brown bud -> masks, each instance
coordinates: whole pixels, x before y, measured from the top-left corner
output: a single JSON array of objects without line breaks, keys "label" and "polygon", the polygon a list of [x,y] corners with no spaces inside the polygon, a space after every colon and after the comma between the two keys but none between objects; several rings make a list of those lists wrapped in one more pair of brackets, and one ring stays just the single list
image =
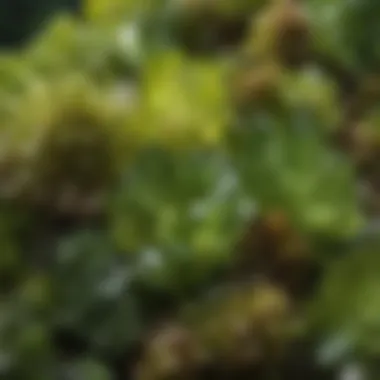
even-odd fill
[{"label": "brown bud", "polygon": [[202,359],[201,351],[195,339],[187,329],[181,326],[173,325],[168,325],[154,333],[147,343],[142,361],[139,364],[139,374],[138,379],[165,379],[174,377],[183,378],[185,374],[191,373],[197,366]]},{"label": "brown bud", "polygon": [[281,71],[277,65],[267,63],[269,64],[263,64],[259,66],[244,70],[238,74],[237,80],[235,82],[235,92],[238,103],[242,105],[247,104],[251,105],[264,103],[276,98],[278,88],[279,78]]},{"label": "brown bud", "polygon": [[259,55],[270,56],[277,59],[287,66],[298,66],[306,61],[310,57],[311,44],[309,24],[307,17],[299,5],[289,1],[284,1],[266,8],[254,23],[254,35],[253,42]]}]

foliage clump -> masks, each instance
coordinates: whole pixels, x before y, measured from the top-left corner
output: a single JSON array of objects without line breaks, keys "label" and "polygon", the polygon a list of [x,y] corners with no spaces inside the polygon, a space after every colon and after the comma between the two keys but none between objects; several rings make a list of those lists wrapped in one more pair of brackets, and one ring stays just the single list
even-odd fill
[{"label": "foliage clump", "polygon": [[[378,22],[368,16],[377,10],[377,2],[317,1],[266,0],[244,1],[148,1],[86,0],[81,18],[60,14],[23,48],[0,56],[0,294],[0,378],[44,380],[63,378],[91,380],[128,379],[144,380],[233,378],[332,379],[342,366],[356,360],[377,379],[379,309],[376,300],[380,271],[378,263],[379,168],[379,110],[378,51],[372,35]],[[293,364],[302,352],[304,367]]]}]

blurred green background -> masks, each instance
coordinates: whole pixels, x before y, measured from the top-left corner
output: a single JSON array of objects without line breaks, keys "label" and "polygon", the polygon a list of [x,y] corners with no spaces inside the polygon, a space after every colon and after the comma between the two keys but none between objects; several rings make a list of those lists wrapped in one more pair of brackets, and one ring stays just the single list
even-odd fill
[{"label": "blurred green background", "polygon": [[376,38],[380,23],[380,3],[375,0],[348,1],[342,0],[57,0],[51,1],[4,0],[0,1],[0,339],[0,377],[9,380],[179,380],[188,379],[333,380],[376,380],[380,374],[380,257],[379,220],[380,210],[380,106],[380,51]]}]

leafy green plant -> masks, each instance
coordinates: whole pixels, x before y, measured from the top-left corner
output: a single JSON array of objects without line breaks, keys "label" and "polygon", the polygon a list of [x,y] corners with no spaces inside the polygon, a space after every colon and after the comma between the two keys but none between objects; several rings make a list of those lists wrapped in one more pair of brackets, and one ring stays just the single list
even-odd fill
[{"label": "leafy green plant", "polygon": [[[0,65],[0,376],[9,379],[120,379],[153,380],[168,379],[237,378],[244,372],[247,378],[332,378],[318,361],[320,352],[334,374],[342,364],[357,361],[377,379],[378,342],[378,252],[376,221],[380,212],[378,173],[378,104],[380,92],[377,68],[375,1],[305,1],[301,4],[291,1],[148,1],[88,0],[83,4],[83,18],[60,14],[22,50],[2,53]],[[307,351],[303,373],[291,357]]]}]

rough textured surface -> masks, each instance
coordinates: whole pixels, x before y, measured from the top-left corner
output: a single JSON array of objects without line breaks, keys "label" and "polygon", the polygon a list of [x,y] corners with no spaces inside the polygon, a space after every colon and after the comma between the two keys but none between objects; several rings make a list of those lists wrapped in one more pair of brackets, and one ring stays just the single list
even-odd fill
[{"label": "rough textured surface", "polygon": [[[88,0],[83,3],[82,18],[57,13],[19,51],[5,52],[0,58],[0,377],[12,380],[163,380],[234,379],[285,380],[378,379],[380,290],[379,193],[379,52],[376,39],[380,10],[377,0],[345,1],[238,0],[188,1]],[[25,12],[32,25],[38,23],[34,14]]]}]

